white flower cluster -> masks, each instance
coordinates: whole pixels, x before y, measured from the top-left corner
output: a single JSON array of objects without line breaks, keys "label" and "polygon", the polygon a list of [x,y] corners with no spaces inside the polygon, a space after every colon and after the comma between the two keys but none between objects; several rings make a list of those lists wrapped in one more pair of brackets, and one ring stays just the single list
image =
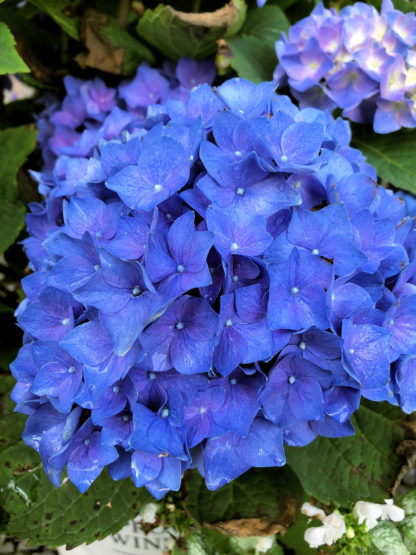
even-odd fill
[{"label": "white flower cluster", "polygon": [[[321,509],[316,507],[310,503],[304,503],[301,508],[301,512],[310,518],[314,517],[318,519],[322,522],[321,526],[306,528],[304,538],[311,548],[316,548],[322,545],[331,545],[346,534],[348,538],[353,538],[355,534],[352,528],[347,529],[343,517],[339,512],[335,511],[328,515]],[[389,520],[396,522],[403,520],[405,516],[405,511],[401,508],[393,504],[393,499],[387,499],[384,504],[379,504],[362,501],[358,501],[353,508],[353,512],[357,515],[359,524],[365,523],[369,530],[373,528],[377,525],[379,520]]]},{"label": "white flower cluster", "polygon": [[315,517],[322,521],[322,525],[317,527],[313,527],[306,529],[304,536],[305,541],[309,544],[311,548],[316,548],[322,545],[331,545],[343,536],[346,531],[346,526],[342,515],[338,512],[334,512],[328,515],[321,509],[318,508],[309,503],[304,503],[301,508],[301,512],[309,517]]}]

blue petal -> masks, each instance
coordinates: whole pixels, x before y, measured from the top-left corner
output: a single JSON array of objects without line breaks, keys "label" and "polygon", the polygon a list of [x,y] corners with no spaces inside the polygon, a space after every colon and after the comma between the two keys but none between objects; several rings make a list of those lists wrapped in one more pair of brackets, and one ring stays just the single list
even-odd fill
[{"label": "blue petal", "polygon": [[84,364],[92,366],[96,366],[105,361],[110,356],[113,351],[111,339],[100,324],[96,322],[88,322],[75,328],[60,344],[62,348],[69,352],[75,359]]},{"label": "blue petal", "polygon": [[416,382],[416,356],[409,356],[402,361],[399,368],[396,379],[400,394],[400,406],[405,413],[410,414],[416,410],[416,393],[414,385]]},{"label": "blue petal", "polygon": [[268,421],[262,418],[256,418],[253,422],[246,438],[240,440],[236,447],[236,454],[242,461],[254,467],[266,467],[281,466],[285,464],[286,460],[283,445],[283,435],[282,430],[279,426]]},{"label": "blue petal", "polygon": [[142,451],[136,451],[133,452],[131,459],[131,467],[133,480],[137,488],[138,487],[142,487],[159,475],[162,467],[162,459],[156,455]]},{"label": "blue petal", "polygon": [[203,457],[205,473],[205,477],[207,488],[211,490],[215,490],[227,484],[249,469],[250,465],[242,461],[238,456],[235,449],[236,437],[231,431],[217,438],[208,439],[203,449]]}]

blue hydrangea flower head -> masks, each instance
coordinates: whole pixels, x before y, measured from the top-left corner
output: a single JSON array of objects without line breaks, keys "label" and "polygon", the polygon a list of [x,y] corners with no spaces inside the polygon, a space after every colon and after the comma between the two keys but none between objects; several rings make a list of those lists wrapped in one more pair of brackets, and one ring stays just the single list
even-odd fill
[{"label": "blue hydrangea flower head", "polygon": [[403,127],[416,128],[416,106],[415,102],[416,84],[415,60],[416,30],[416,15],[412,13],[405,14],[394,8],[392,2],[385,0],[382,5],[381,13],[367,3],[358,2],[343,8],[338,13],[334,8],[326,9],[321,2],[316,6],[310,15],[292,26],[287,36],[283,34],[276,44],[276,50],[279,61],[274,77],[281,86],[288,84],[292,93],[302,107],[311,106],[322,109],[332,110],[336,107],[343,109],[343,116],[359,123],[372,122],[376,133],[390,133]]},{"label": "blue hydrangea flower head", "polygon": [[[303,446],[320,436],[341,438],[355,433],[350,419],[363,397],[400,405],[407,414],[416,409],[414,385],[416,348],[416,244],[414,199],[378,187],[375,173],[360,152],[350,147],[351,134],[348,123],[316,108],[297,108],[288,97],[275,94],[275,83],[255,84],[237,77],[212,88],[213,64],[185,59],[158,70],[142,64],[134,78],[114,89],[97,79],[86,83],[67,76],[65,100],[49,105],[38,122],[45,167],[34,173],[44,200],[30,205],[24,245],[32,273],[21,282],[26,296],[15,313],[25,342],[11,368],[17,383],[11,394],[18,411],[28,415],[23,441],[38,451],[52,484],[59,486],[63,469],[81,492],[86,490],[106,466],[114,480],[130,477],[138,488],[144,486],[157,499],[181,486],[182,475],[189,467],[197,467],[211,490],[223,486],[251,468],[285,465],[284,445]],[[338,15],[316,7],[315,18],[327,17],[319,40],[310,36],[315,24],[308,20],[293,27],[289,37],[309,47],[282,52],[281,59],[299,92],[334,65],[332,56],[342,36],[348,52],[355,52],[359,35],[377,15],[373,8],[356,5],[344,9],[351,21],[344,29]],[[375,74],[348,66],[332,72],[331,85],[339,103],[374,93]],[[414,38],[410,23],[389,9],[382,17],[403,36],[390,47],[401,52]],[[385,88],[392,99],[398,92],[387,83]],[[402,71],[398,63],[389,70]]]}]

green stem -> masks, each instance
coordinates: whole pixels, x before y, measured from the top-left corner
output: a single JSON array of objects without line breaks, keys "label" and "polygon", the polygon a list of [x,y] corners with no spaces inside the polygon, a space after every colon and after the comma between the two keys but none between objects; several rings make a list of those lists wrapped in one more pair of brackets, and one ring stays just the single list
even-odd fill
[{"label": "green stem", "polygon": [[128,23],[128,19],[130,10],[130,0],[120,0],[118,5],[117,18],[118,23],[124,28],[127,27]]},{"label": "green stem", "polygon": [[201,0],[194,0],[193,3],[192,8],[192,12],[197,13],[199,12],[200,8]]}]

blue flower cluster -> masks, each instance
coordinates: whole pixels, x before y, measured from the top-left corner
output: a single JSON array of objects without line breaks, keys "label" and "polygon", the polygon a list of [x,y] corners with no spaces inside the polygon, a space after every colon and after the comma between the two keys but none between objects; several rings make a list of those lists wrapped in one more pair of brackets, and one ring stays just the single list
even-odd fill
[{"label": "blue flower cluster", "polygon": [[[416,231],[412,203],[375,184],[376,176],[360,152],[350,147],[349,123],[314,108],[298,110],[287,97],[275,95],[275,83],[254,84],[236,77],[215,88],[205,83],[184,91],[150,68],[142,67],[134,80],[114,93],[99,82],[82,83],[67,78],[68,95],[43,124],[55,126],[42,136],[49,166],[38,175],[41,190],[49,195],[45,202],[31,205],[25,246],[33,273],[22,280],[26,297],[16,312],[25,342],[11,368],[17,382],[12,394],[18,410],[29,415],[23,440],[39,451],[49,479],[58,486],[65,465],[69,479],[84,492],[107,465],[113,479],[131,477],[138,487],[145,486],[156,498],[179,488],[184,470],[197,466],[210,489],[221,487],[252,467],[282,466],[285,462],[284,445],[304,446],[318,436],[339,437],[355,433],[350,418],[363,397],[398,404],[408,413],[416,408]],[[189,72],[201,77],[207,68],[196,65]],[[81,152],[84,144],[99,144],[91,152]],[[86,129],[79,135],[80,120]],[[153,71],[150,81],[142,77]]]},{"label": "blue flower cluster", "polygon": [[357,123],[373,122],[374,130],[378,133],[390,133],[403,127],[416,128],[416,15],[412,13],[405,14],[395,8],[390,0],[383,0],[381,14],[371,5],[359,2],[346,6],[338,14],[334,8],[325,9],[321,3],[312,11],[311,15],[292,26],[288,37],[283,34],[281,39],[276,42],[276,50],[279,60],[275,73],[276,80],[283,85],[288,81],[291,91],[302,107],[310,106],[331,110],[339,106],[343,111],[343,116]]},{"label": "blue flower cluster", "polygon": [[68,75],[64,79],[66,95],[61,103],[54,96],[45,97],[44,101],[46,108],[38,118],[38,143],[42,150],[44,165],[41,173],[32,172],[33,177],[39,182],[39,192],[46,197],[51,191],[54,196],[74,195],[74,185],[85,174],[88,160],[99,141],[119,138],[121,132],[138,128],[149,129],[158,122],[167,123],[170,119],[166,111],[166,102],[171,99],[186,102],[192,89],[201,84],[212,84],[216,75],[215,64],[210,60],[198,61],[182,57],[176,66],[171,62],[166,62],[162,70],[158,70],[143,63],[138,69],[134,79],[122,83],[117,89],[107,87],[100,77],[86,82]]}]

